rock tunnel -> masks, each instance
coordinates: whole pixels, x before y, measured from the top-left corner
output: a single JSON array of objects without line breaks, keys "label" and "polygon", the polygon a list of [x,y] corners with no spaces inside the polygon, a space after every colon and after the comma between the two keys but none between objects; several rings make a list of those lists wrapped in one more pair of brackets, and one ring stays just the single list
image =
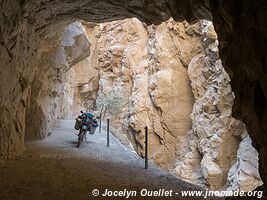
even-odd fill
[{"label": "rock tunnel", "polygon": [[[267,51],[266,47],[267,27],[266,1],[259,1],[255,2],[240,0],[236,1],[224,0],[205,0],[201,1],[195,0],[186,1],[180,0],[170,0],[166,1],[148,0],[143,1],[133,0],[126,4],[122,1],[57,1],[40,1],[27,1],[3,0],[1,4],[0,31],[0,47],[1,57],[0,90],[1,98],[0,105],[1,109],[0,118],[0,155],[1,159],[13,158],[24,150],[24,138],[31,137],[30,131],[36,132],[40,129],[38,120],[33,128],[27,120],[33,121],[32,113],[38,113],[38,106],[34,107],[34,102],[28,102],[29,95],[37,95],[40,82],[36,77],[51,76],[60,79],[63,72],[58,69],[49,74],[37,70],[44,65],[45,58],[52,56],[48,53],[57,46],[59,42],[58,37],[67,25],[78,20],[94,23],[101,23],[132,18],[136,18],[148,25],[154,24],[158,25],[171,19],[180,23],[185,20],[191,24],[203,19],[212,21],[218,35],[220,56],[223,65],[230,76],[230,82],[235,98],[232,112],[234,117],[243,121],[252,140],[253,145],[259,153],[259,171],[264,184],[267,180],[267,174],[265,168],[267,164],[266,157],[266,126],[267,122],[266,109],[266,65]],[[90,46],[83,37],[75,37],[83,45],[82,50],[77,58],[77,50],[68,49],[68,39],[64,48],[65,53],[72,59],[66,59],[67,67],[77,64],[83,59],[89,56],[88,50]],[[54,55],[60,56],[61,47]],[[57,96],[56,92],[50,95]],[[28,107],[29,103],[33,106]]]}]

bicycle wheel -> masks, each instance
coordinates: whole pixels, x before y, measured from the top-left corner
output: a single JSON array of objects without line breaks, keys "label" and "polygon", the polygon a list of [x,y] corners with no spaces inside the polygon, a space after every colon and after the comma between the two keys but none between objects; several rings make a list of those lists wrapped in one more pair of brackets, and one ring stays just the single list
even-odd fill
[{"label": "bicycle wheel", "polygon": [[84,136],[86,132],[86,130],[81,130],[79,134],[78,139],[77,147],[79,147],[81,143],[83,140]]}]

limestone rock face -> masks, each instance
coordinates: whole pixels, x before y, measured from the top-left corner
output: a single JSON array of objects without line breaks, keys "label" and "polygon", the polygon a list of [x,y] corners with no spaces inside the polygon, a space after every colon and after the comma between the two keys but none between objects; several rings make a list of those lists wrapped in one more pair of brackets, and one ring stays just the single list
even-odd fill
[{"label": "limestone rock face", "polygon": [[83,27],[87,36],[90,40],[90,56],[76,64],[72,67],[66,72],[66,78],[64,86],[64,104],[62,109],[63,117],[73,117],[79,115],[81,110],[86,111],[90,111],[96,109],[96,101],[99,85],[99,74],[97,48],[98,44],[99,26],[93,23],[82,22]]},{"label": "limestone rock face", "polygon": [[148,23],[160,23],[172,17],[180,21],[186,19],[190,21],[201,18],[212,19],[220,42],[220,53],[223,63],[231,77],[231,85],[236,97],[234,105],[234,115],[242,119],[246,124],[254,146],[259,152],[261,176],[267,181],[267,174],[266,170],[267,160],[266,132],[267,128],[266,77],[266,48],[267,28],[266,23],[267,15],[266,11],[267,1],[263,0],[255,1],[232,1],[226,0],[202,1],[188,0],[190,1],[174,0],[163,1],[159,0],[149,0],[145,1],[135,0],[126,4],[121,0],[111,0],[91,1],[87,0],[67,1],[43,1],[39,0],[33,1],[9,0],[0,2],[0,64],[1,68],[0,79],[0,107],[1,111],[0,116],[0,158],[12,157],[20,153],[23,149],[23,141],[25,133],[25,117],[26,101],[30,87],[34,77],[34,73],[44,47],[40,43],[52,27],[59,29],[62,25],[77,19],[99,22],[122,19],[129,17],[136,17]]},{"label": "limestone rock face", "polygon": [[[201,32],[199,23],[190,26],[187,22],[179,23],[170,20],[158,26],[146,26],[136,19],[127,20],[103,24],[102,27],[102,33],[98,41],[99,54],[100,86],[97,100],[99,110],[103,105],[106,109],[106,115],[111,118],[113,128],[116,129],[115,133],[124,143],[129,144],[128,139],[139,155],[144,156],[144,127],[149,126],[149,155],[158,165],[169,170],[173,168],[175,160],[181,150],[184,137],[186,136],[187,131],[191,129],[191,122],[190,118],[193,102],[193,98],[187,73],[187,67],[193,56],[198,54],[202,51],[202,47],[200,39]],[[127,138],[116,132],[126,132]]]},{"label": "limestone rock face", "polygon": [[129,17],[136,17],[148,23],[159,23],[167,19],[171,16],[176,20],[186,20],[190,21],[201,18],[210,18],[212,13],[216,31],[219,37],[221,58],[231,77],[231,84],[236,96],[234,107],[234,115],[242,119],[246,124],[255,148],[259,151],[261,176],[267,181],[266,166],[266,133],[266,104],[266,47],[265,42],[267,37],[266,24],[266,1],[232,1],[228,0],[200,1],[187,1],[173,0],[163,1],[155,0],[143,1],[135,0],[126,5],[124,1],[110,1],[105,0],[96,2],[87,0],[69,1],[34,1],[10,0],[1,2],[0,17],[0,53],[1,57],[0,90],[0,106],[1,110],[0,117],[0,158],[12,157],[20,153],[23,149],[23,143],[25,132],[25,113],[30,85],[34,78],[36,68],[44,47],[40,44],[51,28],[55,27],[59,28],[62,24],[78,19],[101,22]]},{"label": "limestone rock face", "polygon": [[237,153],[237,161],[231,168],[228,175],[228,180],[227,187],[228,185],[228,190],[234,191],[238,190],[247,191],[251,191],[258,187],[262,185],[263,183],[260,177],[258,169],[259,169],[258,162],[258,153],[255,148],[251,145],[252,142],[250,138],[247,134],[243,134],[243,139],[240,144]]},{"label": "limestone rock face", "polygon": [[[247,134],[244,124],[233,118],[231,110],[234,100],[234,95],[231,90],[230,79],[223,67],[219,57],[217,36],[210,21],[202,21],[193,25],[189,25],[185,22],[176,24],[172,19],[158,26],[146,26],[136,19],[100,24],[100,34],[97,45],[98,53],[98,62],[100,74],[97,102],[98,110],[104,110],[104,116],[111,119],[112,132],[125,144],[134,148],[139,155],[143,156],[144,140],[144,126],[149,125],[149,147],[150,157],[157,165],[169,170],[175,169],[177,175],[191,182],[203,185],[211,189],[219,189],[227,186],[229,190],[238,189],[249,190],[237,184],[239,180],[244,179],[243,175],[238,176],[238,169],[234,167],[240,163],[236,153],[243,147],[241,135]],[[259,177],[249,175],[242,185],[248,184],[247,180],[252,180],[256,183],[249,189],[255,189],[255,186],[261,185]],[[255,159],[250,170],[258,174],[257,159]],[[247,148],[254,149],[249,144]],[[189,77],[192,83],[190,88]],[[191,121],[189,117],[191,113]]]},{"label": "limestone rock face", "polygon": [[[245,153],[242,149],[245,142],[243,141],[239,144],[242,139],[240,134],[248,134],[243,123],[233,118],[231,110],[234,100],[234,95],[231,90],[230,79],[223,67],[218,52],[218,42],[211,22],[206,21],[202,21],[203,41],[205,48],[205,52],[193,58],[189,66],[188,71],[195,99],[195,102],[191,116],[192,120],[192,136],[188,136],[190,141],[192,137],[196,140],[195,144],[184,154],[184,160],[178,161],[176,169],[177,174],[191,181],[202,184],[202,177],[204,177],[204,184],[212,189],[219,189],[226,185],[229,170],[232,166],[231,174],[235,173],[238,174],[234,169],[233,165],[236,161],[236,152],[239,147],[238,157],[243,157],[240,154]],[[250,174],[248,179],[254,180],[255,186],[262,184],[257,176]],[[255,167],[251,167],[247,169],[252,171],[256,174],[258,173],[257,164],[257,157],[252,162]],[[188,177],[188,171],[199,172]],[[251,145],[247,144],[247,148],[254,152],[254,148]],[[239,186],[235,189],[249,189]],[[236,179],[243,179],[240,174]],[[238,159],[236,166],[240,164],[240,159]],[[251,189],[256,189],[251,185]]]},{"label": "limestone rock face", "polygon": [[101,29],[101,35],[98,41],[98,48],[100,76],[99,91],[97,101],[97,105],[99,110],[103,108],[104,110],[104,116],[108,117],[112,117],[111,122],[114,134],[125,144],[130,145],[126,135],[122,135],[123,129],[122,125],[127,111],[127,107],[130,95],[132,94],[132,89],[134,82],[133,73],[144,72],[147,61],[147,55],[146,46],[148,35],[144,26],[138,19],[131,19],[133,20],[128,20],[102,24]]},{"label": "limestone rock face", "polygon": [[265,197],[267,193],[266,181],[267,183],[267,172],[266,168],[267,164],[267,93],[266,74],[267,70],[266,50],[267,26],[267,13],[266,11],[267,1],[249,2],[237,2],[224,0],[222,1],[210,1],[210,6],[213,13],[213,21],[218,37],[220,44],[220,55],[224,65],[231,78],[231,83],[232,89],[235,94],[235,100],[233,108],[233,116],[241,120],[245,123],[253,144],[259,153],[259,168],[261,176],[265,183]]},{"label": "limestone rock face", "polygon": [[38,67],[36,70],[32,85],[30,89],[30,95],[27,100],[29,105],[26,108],[26,130],[25,139],[30,139],[43,138],[50,134],[50,133],[57,123],[59,119],[66,115],[64,109],[66,104],[69,104],[65,96],[69,91],[65,89],[66,76],[66,72],[74,65],[90,55],[90,44],[86,33],[80,22],[74,22],[69,25],[61,32],[53,32],[47,36],[43,43],[46,47],[43,52],[41,58],[38,63]]},{"label": "limestone rock face", "polygon": [[[202,51],[202,47],[200,37],[200,28],[199,23],[190,26],[187,22],[179,23],[170,20],[158,26],[152,26],[148,28],[149,37],[148,44],[148,59],[149,59],[147,72],[148,74],[148,97],[146,101],[151,102],[151,110],[144,112],[145,108],[139,98],[145,99],[142,96],[132,95],[129,107],[129,114],[133,116],[128,118],[131,130],[135,132],[136,140],[144,138],[143,126],[148,125],[149,127],[150,136],[149,138],[151,146],[150,151],[151,158],[153,158],[155,163],[164,168],[171,170],[175,164],[175,160],[181,156],[180,152],[183,150],[183,144],[187,131],[191,129],[191,121],[189,117],[192,111],[193,99],[192,93],[187,72],[187,67],[191,59]],[[143,153],[143,143],[141,143],[137,152]],[[148,117],[149,121],[144,123],[143,118],[145,118],[145,113]],[[143,90],[144,84],[140,84],[139,90]]]}]

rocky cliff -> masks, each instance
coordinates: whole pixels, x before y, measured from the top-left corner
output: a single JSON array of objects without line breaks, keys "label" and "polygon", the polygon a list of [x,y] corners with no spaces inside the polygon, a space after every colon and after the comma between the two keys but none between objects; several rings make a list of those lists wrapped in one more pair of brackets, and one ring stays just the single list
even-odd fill
[{"label": "rocky cliff", "polygon": [[266,123],[266,87],[266,40],[267,36],[266,23],[266,8],[267,2],[263,0],[253,1],[209,0],[201,1],[191,0],[187,1],[179,0],[170,0],[166,1],[154,0],[143,1],[137,0],[131,1],[127,4],[121,0],[102,0],[97,2],[88,0],[66,1],[48,1],[38,0],[34,1],[12,0],[7,1],[3,0],[0,4],[0,60],[1,64],[0,83],[0,107],[1,111],[0,116],[0,155],[1,159],[15,156],[21,153],[23,149],[23,141],[25,133],[25,118],[26,102],[30,88],[33,82],[35,70],[43,50],[42,42],[51,29],[58,30],[72,21],[79,19],[95,22],[102,22],[133,17],[138,17],[141,21],[158,24],[172,17],[177,21],[182,21],[186,19],[190,22],[201,18],[212,19],[218,36],[221,59],[231,78],[231,85],[236,97],[234,104],[234,116],[243,120],[251,137],[253,146],[259,151],[259,165],[261,177],[267,182],[266,164]]},{"label": "rocky cliff", "polygon": [[[158,26],[147,26],[135,18],[127,20],[103,24],[101,30],[101,35],[98,41],[99,54],[100,84],[97,102],[99,109],[103,105],[107,110],[107,117],[111,118],[113,128],[116,130],[115,133],[124,143],[129,144],[129,141],[139,155],[144,155],[144,127],[149,126],[149,155],[157,164],[166,169],[173,169],[177,157],[183,146],[183,141],[186,136],[186,132],[191,128],[191,123],[190,116],[193,104],[193,98],[187,72],[187,67],[192,57],[198,54],[202,51],[202,47],[200,37],[201,33],[199,23],[190,26],[187,22],[177,23],[170,20]],[[125,133],[127,138],[120,134]]]},{"label": "rocky cliff", "polygon": [[[227,186],[229,190],[241,189],[247,191],[251,190],[262,184],[258,171],[257,151],[251,145],[249,136],[243,123],[233,118],[231,110],[234,102],[234,95],[231,90],[230,79],[223,67],[219,57],[217,36],[211,22],[203,21],[190,25],[186,22],[178,23],[170,20],[157,26],[147,26],[135,18],[121,21],[99,24],[75,22],[67,26],[61,33],[49,35],[44,42],[47,47],[40,60],[40,64],[35,73],[31,94],[28,101],[30,106],[26,108],[26,139],[44,138],[49,134],[59,118],[70,117],[78,114],[80,110],[104,110],[104,116],[111,119],[111,126],[113,134],[129,147],[134,149],[140,156],[144,156],[144,127],[149,126],[149,156],[156,164],[165,169],[173,171],[179,176],[188,181],[205,186],[211,189],[219,189]],[[246,158],[248,150],[255,159],[250,161]],[[32,115],[33,110],[37,111],[38,115]]]},{"label": "rocky cliff", "polygon": [[[219,57],[217,36],[211,22],[205,20],[190,26],[187,22],[179,23],[170,20],[158,26],[146,26],[136,19],[100,24],[100,36],[98,42],[98,56],[100,75],[99,90],[97,98],[98,110],[105,107],[105,116],[111,119],[112,132],[125,144],[135,149],[139,155],[144,156],[144,127],[149,126],[149,156],[157,165],[169,170],[175,169],[176,174],[191,182],[207,186],[212,189],[227,187],[231,190],[240,189],[247,191],[251,190],[262,184],[258,171],[258,165],[257,152],[248,141],[249,137],[244,124],[233,118],[231,110],[234,102],[234,95],[231,89],[229,76],[224,69]],[[250,149],[255,159],[251,161],[242,158],[246,155],[246,149]],[[244,173],[240,175],[242,169]],[[252,184],[248,184],[251,180]]]},{"label": "rocky cliff", "polygon": [[[176,168],[176,172],[183,177],[192,181],[201,183],[204,180],[205,185],[212,189],[218,189],[226,186],[230,189],[241,189],[245,191],[250,191],[262,184],[258,171],[258,156],[256,151],[248,141],[250,140],[244,124],[240,121],[233,118],[231,112],[234,101],[234,95],[231,89],[230,83],[230,79],[223,67],[219,57],[217,36],[214,30],[212,23],[208,21],[201,21],[203,38],[203,43],[205,51],[193,58],[189,65],[188,72],[195,100],[195,102],[191,116],[192,122],[192,132],[190,132],[188,150],[185,152],[184,159],[180,160]],[[246,156],[248,148],[251,152],[251,156],[255,159],[247,160],[242,158]],[[246,184],[250,182],[254,184]]]},{"label": "rocky cliff", "polygon": [[63,113],[63,117],[67,118],[70,117],[77,117],[80,113],[81,110],[86,111],[96,110],[96,101],[99,85],[99,76],[98,53],[98,47],[99,31],[99,27],[97,24],[85,22],[81,22],[84,29],[84,34],[89,38],[90,42],[90,55],[85,59],[79,62],[73,66],[66,72],[64,84],[64,98]]},{"label": "rocky cliff", "polygon": [[32,85],[29,90],[28,97],[26,101],[25,122],[26,123],[25,136],[26,140],[39,138],[43,138],[50,134],[52,130],[56,125],[59,119],[67,115],[68,110],[66,108],[70,103],[66,95],[70,93],[65,83],[68,82],[66,74],[72,66],[78,63],[90,55],[90,43],[87,35],[83,27],[80,22],[75,22],[68,25],[64,30],[52,30],[42,42],[42,44],[45,48],[36,66],[35,73],[33,78]]}]

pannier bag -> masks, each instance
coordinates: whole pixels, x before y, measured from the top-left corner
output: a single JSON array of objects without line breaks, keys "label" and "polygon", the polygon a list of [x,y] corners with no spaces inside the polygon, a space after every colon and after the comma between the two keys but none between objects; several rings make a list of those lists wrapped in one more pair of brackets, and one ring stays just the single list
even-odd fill
[{"label": "pannier bag", "polygon": [[95,133],[96,127],[91,126],[89,132],[89,134],[93,135]]},{"label": "pannier bag", "polygon": [[78,118],[76,118],[76,120],[74,128],[77,130],[79,130],[81,126],[82,122],[82,120]]}]

